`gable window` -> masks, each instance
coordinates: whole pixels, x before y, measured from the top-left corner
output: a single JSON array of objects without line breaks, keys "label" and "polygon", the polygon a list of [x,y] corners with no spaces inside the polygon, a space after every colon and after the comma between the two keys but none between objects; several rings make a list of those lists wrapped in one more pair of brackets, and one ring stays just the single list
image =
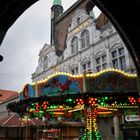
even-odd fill
[{"label": "gable window", "polygon": [[107,68],[107,58],[106,54],[103,55],[96,58],[95,57],[96,68],[97,73],[98,72],[102,70]]},{"label": "gable window", "polygon": [[82,49],[88,46],[89,46],[90,43],[89,32],[90,31],[86,30],[82,32],[81,37],[81,47]]},{"label": "gable window", "polygon": [[71,42],[71,54],[73,54],[77,52],[78,50],[78,37],[74,37]]},{"label": "gable window", "polygon": [[114,50],[111,52],[112,60],[112,64],[113,68],[120,69],[121,70],[125,70],[126,68],[126,63],[125,59],[124,48],[120,48],[116,50]]},{"label": "gable window", "polygon": [[45,57],[44,60],[44,69],[45,71],[48,67],[48,57]]}]

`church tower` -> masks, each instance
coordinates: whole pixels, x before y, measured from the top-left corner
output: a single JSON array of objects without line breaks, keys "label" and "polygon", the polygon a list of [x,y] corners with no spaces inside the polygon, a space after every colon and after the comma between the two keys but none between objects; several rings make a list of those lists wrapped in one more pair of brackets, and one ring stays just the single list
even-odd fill
[{"label": "church tower", "polygon": [[51,45],[55,45],[56,44],[55,39],[54,33],[55,31],[55,22],[58,17],[63,13],[63,8],[61,2],[61,0],[53,0],[53,4],[51,8]]}]

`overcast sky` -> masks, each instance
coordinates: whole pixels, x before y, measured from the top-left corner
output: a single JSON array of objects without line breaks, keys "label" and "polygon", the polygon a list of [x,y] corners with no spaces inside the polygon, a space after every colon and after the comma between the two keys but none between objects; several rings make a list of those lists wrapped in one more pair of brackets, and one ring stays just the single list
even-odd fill
[{"label": "overcast sky", "polygon": [[[39,50],[42,49],[42,48],[45,43],[50,44],[50,9],[52,5],[52,0],[40,0],[33,5],[22,14],[12,26],[7,33],[2,44],[0,48],[0,53],[4,56],[4,60],[0,63],[0,89],[2,89],[13,90],[18,91],[22,89],[24,84],[27,83],[31,83],[31,75],[35,70],[37,66],[38,62],[38,58]],[[78,0],[62,0],[62,4],[65,11],[66,10],[73,4]],[[98,14],[98,9],[97,12]]]}]

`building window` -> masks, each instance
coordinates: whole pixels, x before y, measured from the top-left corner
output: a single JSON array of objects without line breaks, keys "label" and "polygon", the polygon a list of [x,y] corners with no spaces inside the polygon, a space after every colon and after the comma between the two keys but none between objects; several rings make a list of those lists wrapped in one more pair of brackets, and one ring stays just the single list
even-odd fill
[{"label": "building window", "polygon": [[96,66],[96,71],[98,72],[102,70],[107,68],[107,58],[106,54],[105,54],[101,56],[96,58],[95,60]]},{"label": "building window", "polygon": [[48,67],[48,57],[45,57],[44,60],[44,69],[45,71]]},{"label": "building window", "polygon": [[112,60],[112,64],[113,68],[124,70],[126,69],[126,63],[125,59],[124,48],[120,48],[116,50],[114,50],[111,52]]},{"label": "building window", "polygon": [[124,53],[124,48],[121,48],[117,51],[119,51],[119,55],[123,55]]},{"label": "building window", "polygon": [[78,17],[77,20],[77,25],[81,24],[80,23],[80,17]]},{"label": "building window", "polygon": [[120,69],[123,70],[125,70],[126,66],[125,56],[123,56],[119,58],[120,65]]},{"label": "building window", "polygon": [[73,54],[77,52],[78,50],[78,37],[74,37],[71,42],[71,54]]},{"label": "building window", "polygon": [[96,65],[100,64],[101,63],[100,58],[99,56],[97,59],[96,57]]},{"label": "building window", "polygon": [[88,46],[89,46],[90,43],[89,32],[90,31],[86,30],[82,32],[81,37],[81,47],[82,49]]},{"label": "building window", "polygon": [[83,72],[87,72],[91,71],[91,61],[89,61],[83,64],[82,65],[82,70]]},{"label": "building window", "polygon": [[81,15],[81,22],[84,21],[84,15]]},{"label": "building window", "polygon": [[96,70],[97,72],[101,71],[101,65],[97,66],[96,65]]},{"label": "building window", "polygon": [[78,75],[78,67],[76,67],[72,69],[71,72],[71,73],[76,75],[77,73]]},{"label": "building window", "polygon": [[102,61],[103,63],[107,61],[107,59],[106,55],[104,55],[100,58],[102,58]]},{"label": "building window", "polygon": [[112,60],[112,62],[113,68],[118,69],[119,69],[118,63],[118,59],[116,59]]}]

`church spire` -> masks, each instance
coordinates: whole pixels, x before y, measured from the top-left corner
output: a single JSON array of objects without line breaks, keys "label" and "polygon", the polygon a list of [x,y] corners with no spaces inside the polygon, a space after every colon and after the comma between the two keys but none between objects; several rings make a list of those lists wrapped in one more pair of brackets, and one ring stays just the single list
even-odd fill
[{"label": "church spire", "polygon": [[57,5],[62,6],[61,1],[62,0],[53,0],[53,6]]},{"label": "church spire", "polygon": [[56,45],[56,41],[55,34],[54,35],[55,31],[55,22],[63,12],[63,8],[61,2],[61,0],[53,0],[53,4],[51,8],[51,43],[52,45]]}]

